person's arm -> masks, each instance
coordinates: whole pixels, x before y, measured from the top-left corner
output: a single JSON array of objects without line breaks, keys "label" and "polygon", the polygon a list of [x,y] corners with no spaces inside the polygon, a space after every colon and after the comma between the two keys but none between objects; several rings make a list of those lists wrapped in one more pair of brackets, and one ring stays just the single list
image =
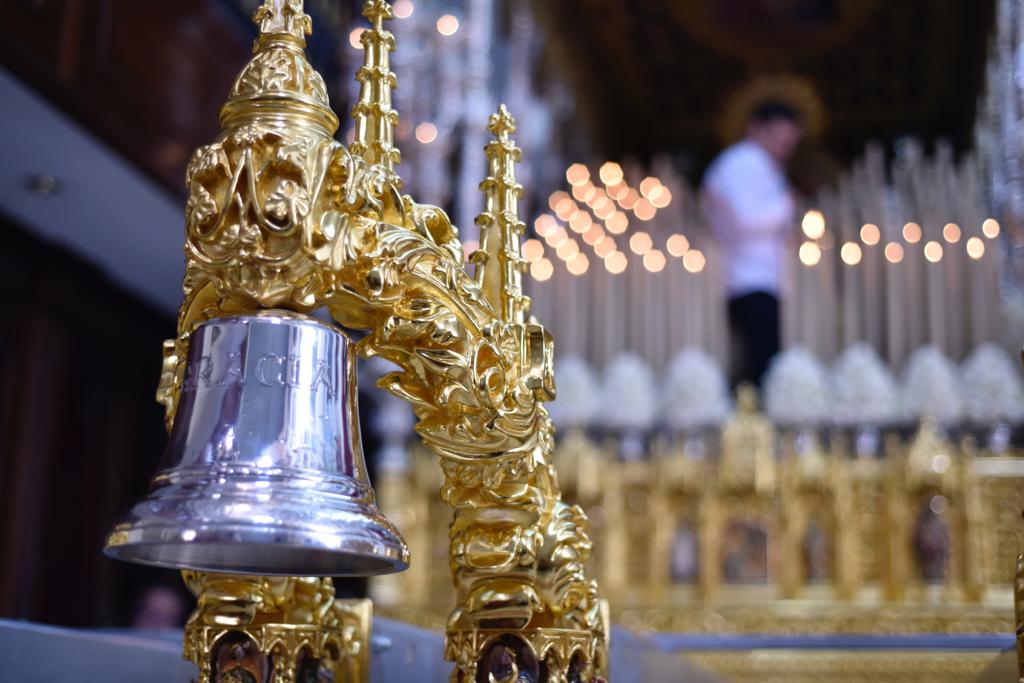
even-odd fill
[{"label": "person's arm", "polygon": [[795,207],[795,203],[787,187],[779,184],[774,172],[749,155],[743,155],[732,159],[721,167],[709,181],[707,189],[716,210],[729,212],[736,239],[746,236],[772,236],[789,231]]}]

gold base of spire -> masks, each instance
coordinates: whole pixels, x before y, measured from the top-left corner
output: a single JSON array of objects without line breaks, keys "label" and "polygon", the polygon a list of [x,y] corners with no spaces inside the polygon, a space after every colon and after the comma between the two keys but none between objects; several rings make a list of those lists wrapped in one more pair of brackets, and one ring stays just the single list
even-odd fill
[{"label": "gold base of spire", "polygon": [[185,572],[185,579],[198,598],[199,606],[186,625],[183,655],[200,669],[197,683],[243,683],[269,681],[273,683],[316,683],[327,680],[343,683],[365,683],[369,682],[372,620],[371,600],[335,600],[331,579],[285,577],[281,578],[251,577]]}]

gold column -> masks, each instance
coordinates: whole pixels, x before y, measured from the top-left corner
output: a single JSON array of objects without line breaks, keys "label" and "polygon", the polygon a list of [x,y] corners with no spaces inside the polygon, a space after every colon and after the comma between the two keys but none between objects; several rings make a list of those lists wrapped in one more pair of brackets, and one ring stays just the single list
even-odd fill
[{"label": "gold column", "polygon": [[883,598],[889,602],[898,602],[904,600],[911,571],[911,562],[910,537],[913,523],[910,517],[912,513],[907,502],[907,459],[896,437],[890,436],[885,443],[886,470],[884,476],[884,548],[881,554],[882,564]]},{"label": "gold column", "polygon": [[854,504],[853,479],[850,472],[854,465],[848,461],[845,449],[832,455],[830,466],[830,484],[832,500],[832,515],[835,522],[835,550],[833,554],[835,586],[835,594],[838,599],[851,600],[856,596],[861,578],[861,569],[857,551],[863,521]]},{"label": "gold column", "polygon": [[1024,553],[1018,556],[1014,588],[1015,625],[1016,649],[1018,661],[1018,682],[1024,682]]},{"label": "gold column", "polygon": [[975,468],[976,446],[971,439],[965,439],[960,455],[960,493],[963,510],[962,522],[963,528],[961,535],[962,542],[960,552],[963,564],[963,590],[965,599],[972,602],[982,602],[989,579],[987,575],[985,559],[992,556],[993,546],[991,528],[985,521],[992,518],[986,507],[981,487]]},{"label": "gold column", "polygon": [[391,90],[398,85],[395,73],[390,70],[390,54],[395,48],[395,37],[383,28],[383,22],[394,18],[392,7],[383,0],[369,0],[363,4],[363,14],[370,22],[371,28],[362,32],[360,39],[364,49],[364,64],[355,77],[360,84],[359,98],[352,111],[352,115],[355,122],[355,139],[350,149],[351,153],[360,156],[368,165],[378,164],[387,172],[389,181],[400,186],[401,180],[394,173],[394,166],[400,162],[401,156],[399,151],[394,145],[394,130],[398,123],[398,113],[391,107]]},{"label": "gold column", "polygon": [[[1024,553],[1017,558],[1015,579],[1013,589],[1014,601],[1016,648],[1018,663],[1018,683],[1024,683]],[[1020,360],[1024,361],[1024,351],[1022,351]]]},{"label": "gold column", "polygon": [[781,598],[790,599],[798,597],[802,586],[802,541],[806,526],[807,513],[801,488],[803,483],[798,461],[799,455],[793,452],[791,440],[790,447],[780,467],[779,485],[781,521],[780,527],[779,584]]},{"label": "gold column", "polygon": [[[607,609],[599,599],[596,582],[588,578],[585,565],[592,549],[582,508],[562,503],[553,464],[553,428],[544,408],[526,403],[527,430],[507,429],[506,436],[522,435],[523,442],[506,451],[493,451],[473,462],[451,457],[455,444],[433,449],[440,455],[447,480],[442,495],[456,511],[451,530],[451,557],[458,603],[450,618],[446,642],[446,656],[458,664],[453,680],[472,680],[479,675],[495,681],[514,681],[524,671],[537,681],[543,669],[551,681],[578,678],[589,680],[607,677]],[[520,252],[520,237],[525,227],[518,217],[518,200],[523,192],[515,177],[515,163],[521,155],[510,138],[516,127],[513,119],[503,104],[487,126],[495,139],[486,146],[490,174],[482,183],[485,211],[476,219],[481,231],[481,249],[471,257],[477,268],[475,283],[482,297],[498,314],[498,319],[512,331],[512,350],[520,353],[522,387],[536,399],[553,398],[550,335],[536,323],[524,323],[530,302],[522,292],[521,275],[526,266]],[[458,449],[481,452],[480,444],[462,443]]]}]

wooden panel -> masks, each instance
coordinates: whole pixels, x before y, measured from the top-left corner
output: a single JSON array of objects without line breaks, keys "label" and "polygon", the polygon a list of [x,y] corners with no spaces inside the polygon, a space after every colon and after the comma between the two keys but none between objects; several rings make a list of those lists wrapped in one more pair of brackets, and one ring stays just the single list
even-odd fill
[{"label": "wooden panel", "polygon": [[9,0],[0,14],[4,27],[4,42],[8,43],[8,59],[21,61],[24,68],[54,73],[59,72],[65,32],[74,0]]},{"label": "wooden panel", "polygon": [[105,107],[105,131],[120,146],[130,146],[152,163],[156,172],[173,186],[183,186],[184,168],[192,149],[213,139],[219,130],[217,115],[234,77],[249,55],[249,42],[208,3],[192,0],[171,3],[130,0],[100,0],[90,18],[95,27],[83,33],[82,58],[74,80],[93,97],[94,106]]},{"label": "wooden panel", "polygon": [[100,273],[64,251],[41,243],[0,219],[5,238],[0,254],[0,287],[21,292],[0,317],[0,549],[0,616],[76,626],[127,624],[135,592],[155,580],[181,586],[174,571],[154,572],[103,557],[102,542],[114,519],[144,492],[166,441],[160,407],[154,402],[154,388],[159,374],[162,339],[174,334],[174,319],[160,315],[110,283]]},{"label": "wooden panel", "polygon": [[250,55],[252,35],[211,1],[195,0],[164,2],[129,0],[16,0],[0,16],[16,28],[0,35],[0,57],[22,77],[98,133],[114,147],[175,191],[184,195],[184,169],[193,148],[211,141],[219,131],[217,115],[235,76]]}]

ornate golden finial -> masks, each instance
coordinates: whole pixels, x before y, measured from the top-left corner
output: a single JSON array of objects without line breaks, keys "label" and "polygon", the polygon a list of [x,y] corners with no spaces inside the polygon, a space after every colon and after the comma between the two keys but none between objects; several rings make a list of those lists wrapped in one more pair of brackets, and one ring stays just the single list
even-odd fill
[{"label": "ornate golden finial", "polygon": [[504,104],[501,104],[498,111],[489,117],[488,130],[501,142],[507,142],[510,134],[516,132],[516,126],[515,121]]},{"label": "ornate golden finial", "polygon": [[487,299],[507,322],[523,324],[529,309],[529,298],[523,295],[522,274],[526,268],[526,261],[522,258],[520,238],[526,228],[518,215],[518,202],[523,193],[523,187],[516,182],[515,165],[521,158],[521,151],[508,136],[516,130],[514,120],[503,103],[497,112],[490,116],[488,130],[497,138],[486,146],[486,153],[489,163],[489,175],[479,186],[485,195],[484,212],[475,220],[480,229],[480,250],[474,253],[472,259],[477,266],[476,277]]},{"label": "ornate golden finial", "polygon": [[383,30],[383,22],[394,18],[393,7],[385,0],[368,0],[364,3],[362,12],[364,17],[368,19],[375,30],[379,31]]},{"label": "ornate golden finial", "polygon": [[260,29],[260,35],[254,45],[254,56],[236,78],[230,93],[230,99],[222,109],[220,118],[222,127],[228,129],[249,124],[254,121],[285,117],[297,125],[317,124],[325,136],[332,137],[338,127],[338,119],[330,107],[326,86],[320,74],[309,64],[304,54],[305,36],[313,31],[310,17],[304,13],[302,0],[264,0],[263,4],[254,12],[253,19]]},{"label": "ornate golden finial", "polygon": [[264,0],[263,4],[256,10],[253,16],[253,21],[259,26],[261,35],[291,35],[304,44],[304,37],[312,33],[312,22],[310,17],[305,13],[303,0]]},{"label": "ornate golden finial", "polygon": [[363,15],[371,24],[372,28],[363,31],[360,39],[364,47],[364,64],[355,77],[360,84],[359,100],[353,108],[352,113],[355,124],[355,139],[351,147],[352,152],[359,155],[369,164],[379,163],[393,173],[394,167],[400,160],[400,153],[394,145],[394,129],[398,123],[398,115],[391,105],[391,89],[397,86],[396,75],[390,70],[389,55],[395,48],[394,36],[383,28],[383,22],[394,17],[391,4],[383,0],[367,0],[363,6]]}]

